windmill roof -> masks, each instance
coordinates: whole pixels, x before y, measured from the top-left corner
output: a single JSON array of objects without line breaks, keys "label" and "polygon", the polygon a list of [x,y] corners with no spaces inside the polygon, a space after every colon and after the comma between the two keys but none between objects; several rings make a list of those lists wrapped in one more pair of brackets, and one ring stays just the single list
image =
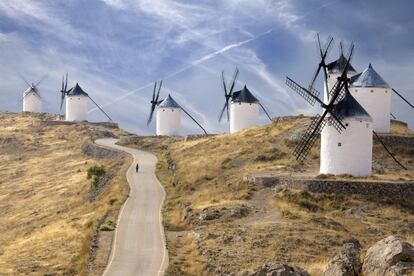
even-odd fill
[{"label": "windmill roof", "polygon": [[77,82],[76,85],[68,91],[67,95],[70,96],[88,96],[88,94],[82,90],[82,89],[78,84]]},{"label": "windmill roof", "polygon": [[[347,60],[343,54],[341,54],[339,58],[336,60],[332,62],[327,65],[328,71],[341,73],[343,70],[347,62]],[[356,72],[356,71],[350,63],[349,66],[348,71],[351,71]]]},{"label": "windmill roof", "polygon": [[30,86],[24,93],[24,95],[28,95],[27,94],[32,92],[38,95],[38,97],[39,95],[40,97],[39,92],[35,86]]},{"label": "windmill roof", "polygon": [[351,78],[351,82],[352,86],[357,87],[377,87],[388,88],[390,87],[387,83],[375,70],[370,63],[367,69],[366,69],[361,73],[353,80]]},{"label": "windmill roof", "polygon": [[335,106],[335,113],[339,116],[337,117],[348,118],[356,118],[367,119],[372,120],[371,116],[368,113],[359,103],[350,93],[347,93],[343,100],[342,100],[338,103]]},{"label": "windmill roof", "polygon": [[233,102],[237,102],[252,103],[258,103],[259,101],[248,89],[245,84],[243,89],[239,91],[233,92],[232,99]]},{"label": "windmill roof", "polygon": [[168,95],[159,105],[159,107],[170,108],[180,108],[179,104],[170,96],[170,94],[168,94]]}]

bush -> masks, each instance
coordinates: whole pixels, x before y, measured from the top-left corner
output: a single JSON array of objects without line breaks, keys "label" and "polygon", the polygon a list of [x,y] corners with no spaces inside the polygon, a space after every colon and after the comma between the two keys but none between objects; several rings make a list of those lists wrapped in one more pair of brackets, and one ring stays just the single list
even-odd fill
[{"label": "bush", "polygon": [[100,180],[105,174],[106,172],[103,165],[99,166],[100,165],[94,165],[87,170],[87,180],[92,179],[92,183],[95,188],[97,188],[98,185]]}]

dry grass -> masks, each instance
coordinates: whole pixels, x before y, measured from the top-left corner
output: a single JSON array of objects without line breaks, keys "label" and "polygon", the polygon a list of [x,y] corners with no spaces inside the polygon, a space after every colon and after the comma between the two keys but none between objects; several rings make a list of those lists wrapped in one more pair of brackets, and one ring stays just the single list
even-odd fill
[{"label": "dry grass", "polygon": [[[83,154],[80,149],[83,142],[90,140],[90,136],[97,131],[106,129],[99,126],[77,125],[66,125],[48,126],[41,122],[47,115],[1,113],[0,118],[0,261],[1,272],[12,275],[33,273],[38,274],[86,274],[91,238],[95,231],[98,220],[106,213],[116,213],[128,193],[127,185],[122,174],[128,164],[128,160],[121,156],[119,160],[97,159]],[[86,179],[86,169],[95,164],[103,165],[112,177],[111,181],[93,202],[88,199],[92,188],[90,181]]]},{"label": "dry grass", "polygon": [[[308,117],[283,118],[277,126],[271,125],[249,129],[239,133],[218,135],[189,140],[161,137],[143,137],[133,146],[158,153],[159,161],[156,174],[166,189],[167,195],[163,211],[172,270],[187,275],[200,275],[194,272],[202,266],[204,272],[210,275],[251,270],[266,263],[279,262],[293,263],[303,266],[313,275],[318,275],[324,268],[328,260],[339,250],[343,241],[353,236],[357,237],[364,246],[368,246],[389,234],[409,235],[410,223],[414,223],[414,213],[398,202],[363,198],[312,194],[301,191],[274,191],[243,180],[243,176],[248,173],[259,173],[286,176],[292,175],[307,177],[314,177],[318,174],[319,164],[319,147],[317,142],[305,163],[299,163],[291,158],[291,153],[297,142],[292,138],[302,131],[310,121]],[[384,166],[385,172],[366,179],[356,179],[366,181],[407,179],[412,180],[414,176],[409,173],[414,170],[413,157],[409,150],[398,149],[398,145],[391,145],[391,149],[397,152],[397,156],[409,167],[410,172],[402,172],[376,143],[374,150],[374,160]],[[251,211],[246,218],[232,219],[222,218],[210,221],[199,221],[198,216],[203,208],[229,209],[242,204],[248,205]],[[185,233],[194,232],[200,237],[194,239],[198,247],[185,247],[185,235]],[[412,133],[398,125],[395,135],[413,136]],[[194,215],[188,219],[182,219],[185,212],[189,207]],[[194,263],[180,259],[188,255],[193,256]],[[351,179],[348,175],[327,178],[344,179]]]}]

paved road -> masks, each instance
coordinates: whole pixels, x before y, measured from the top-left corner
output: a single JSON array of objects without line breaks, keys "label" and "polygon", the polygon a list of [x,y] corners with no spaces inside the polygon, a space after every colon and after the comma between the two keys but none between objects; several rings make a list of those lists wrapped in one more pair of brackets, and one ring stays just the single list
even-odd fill
[{"label": "paved road", "polygon": [[[115,145],[116,139],[100,139],[94,142],[97,144],[126,152],[132,155],[134,160],[127,172],[127,177],[130,188],[130,194],[120,213],[118,224],[108,265],[103,275],[108,276],[127,276],[132,275],[136,276],[141,275],[145,276],[158,275],[163,275],[168,263],[168,253],[165,247],[165,241],[161,219],[161,207],[165,196],[165,192],[154,174],[157,160],[155,156],[147,152]],[[135,167],[138,161],[139,165],[139,172],[135,173]]]}]

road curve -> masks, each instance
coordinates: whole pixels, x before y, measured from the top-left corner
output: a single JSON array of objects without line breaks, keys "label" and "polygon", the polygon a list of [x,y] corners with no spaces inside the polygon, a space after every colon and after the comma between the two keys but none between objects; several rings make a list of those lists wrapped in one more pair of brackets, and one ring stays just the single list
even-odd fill
[{"label": "road curve", "polygon": [[[130,186],[130,193],[128,198],[121,209],[118,220],[110,257],[106,268],[103,274],[105,276],[116,276],[143,275],[147,276],[156,275],[163,275],[168,263],[168,254],[165,244],[165,239],[161,219],[161,207],[165,196],[165,192],[155,175],[155,168],[157,159],[153,154],[135,149],[116,145],[117,139],[99,139],[94,142],[102,146],[126,152],[132,155],[134,160],[127,172],[127,179]],[[135,167],[138,161],[140,171],[136,174]]]}]

